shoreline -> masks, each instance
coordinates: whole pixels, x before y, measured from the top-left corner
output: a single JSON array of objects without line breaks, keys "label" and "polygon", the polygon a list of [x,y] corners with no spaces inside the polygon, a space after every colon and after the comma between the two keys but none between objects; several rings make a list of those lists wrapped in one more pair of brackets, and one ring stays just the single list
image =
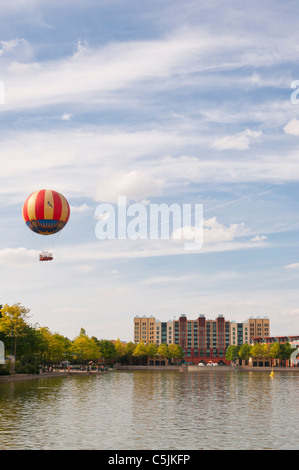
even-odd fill
[{"label": "shoreline", "polygon": [[[169,371],[173,371],[185,373],[189,372],[192,373],[207,373],[212,371],[216,373],[237,372],[272,372],[276,373],[287,372],[299,373],[299,367],[260,367],[240,366],[236,367],[232,366],[212,367],[207,367],[189,366],[185,367],[179,366],[117,366],[109,371],[150,371],[154,372]],[[0,383],[12,382],[17,381],[33,379],[55,378],[60,377],[67,377],[80,374],[87,375],[100,375],[108,371],[81,371],[73,370],[75,371],[47,372],[39,374],[16,374],[0,376]]]},{"label": "shoreline", "polygon": [[161,371],[165,370],[169,371],[192,372],[206,372],[213,371],[221,373],[230,372],[271,372],[273,369],[274,373],[276,372],[294,372],[299,373],[299,367],[276,367],[268,366],[264,367],[242,366],[225,366],[211,367],[207,366],[201,367],[195,365],[183,366],[141,366],[119,365],[115,367],[115,370],[142,370]]}]

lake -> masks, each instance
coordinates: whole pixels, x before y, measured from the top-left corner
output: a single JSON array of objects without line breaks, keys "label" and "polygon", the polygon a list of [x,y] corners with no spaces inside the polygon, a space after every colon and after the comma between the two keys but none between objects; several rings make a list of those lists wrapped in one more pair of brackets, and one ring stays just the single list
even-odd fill
[{"label": "lake", "polygon": [[272,379],[267,372],[220,372],[213,369],[193,372],[163,371],[113,371],[91,375],[78,374],[65,377],[40,378],[0,383],[0,450],[131,450],[161,450],[208,450],[299,449],[298,417],[299,413],[299,373],[278,371]]}]

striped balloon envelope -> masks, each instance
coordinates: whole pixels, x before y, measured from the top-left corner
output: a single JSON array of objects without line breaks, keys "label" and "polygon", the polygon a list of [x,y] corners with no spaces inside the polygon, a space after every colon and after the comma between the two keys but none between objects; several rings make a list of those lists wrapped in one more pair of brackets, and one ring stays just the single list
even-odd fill
[{"label": "striped balloon envelope", "polygon": [[69,219],[70,213],[70,208],[68,203],[64,196],[53,190],[44,189],[33,192],[31,195],[30,194],[24,203],[23,208],[23,217],[26,224],[32,231],[42,235],[48,235],[56,233],[63,229]]}]

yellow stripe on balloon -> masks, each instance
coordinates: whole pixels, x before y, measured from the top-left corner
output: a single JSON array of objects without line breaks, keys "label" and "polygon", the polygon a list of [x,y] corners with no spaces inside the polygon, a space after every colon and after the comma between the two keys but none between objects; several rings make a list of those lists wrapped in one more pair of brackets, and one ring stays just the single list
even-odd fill
[{"label": "yellow stripe on balloon", "polygon": [[53,194],[51,190],[47,190],[45,191],[44,204],[44,219],[48,219],[52,220],[53,219],[54,207],[54,201]]},{"label": "yellow stripe on balloon", "polygon": [[60,194],[59,193],[60,200],[61,198],[62,208],[60,220],[64,222],[67,218],[68,214],[68,204],[64,197]]},{"label": "yellow stripe on balloon", "polygon": [[36,220],[35,204],[37,196],[37,195],[39,191],[35,191],[31,196],[28,201],[28,212],[29,220]]}]

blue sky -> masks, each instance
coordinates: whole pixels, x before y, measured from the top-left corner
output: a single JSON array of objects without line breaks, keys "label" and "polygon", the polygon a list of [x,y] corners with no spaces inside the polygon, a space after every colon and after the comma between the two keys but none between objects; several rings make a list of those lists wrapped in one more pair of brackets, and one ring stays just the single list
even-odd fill
[{"label": "blue sky", "polygon": [[[212,319],[221,313],[229,320],[244,321],[250,316],[269,316],[273,335],[299,334],[299,257],[298,244],[299,222],[299,104],[291,103],[292,81],[299,80],[299,58],[298,3],[294,1],[184,1],[67,0],[63,1],[13,0],[0,8],[0,79],[5,85],[5,103],[0,105],[1,146],[0,229],[1,303],[20,302],[31,310],[31,320],[73,339],[83,326],[91,337],[133,340],[133,316],[152,315],[164,322],[184,314],[193,320],[201,313]],[[95,234],[97,206],[103,202],[114,204],[119,195],[126,195],[129,203],[204,204],[204,239],[201,251],[186,252],[174,240],[98,240]],[[57,190],[67,198],[71,207],[71,219],[59,236],[39,237],[30,232],[23,222],[21,211],[24,200],[32,191],[44,188]],[[49,263],[38,263],[37,252],[44,248],[54,249],[54,260]]]}]

